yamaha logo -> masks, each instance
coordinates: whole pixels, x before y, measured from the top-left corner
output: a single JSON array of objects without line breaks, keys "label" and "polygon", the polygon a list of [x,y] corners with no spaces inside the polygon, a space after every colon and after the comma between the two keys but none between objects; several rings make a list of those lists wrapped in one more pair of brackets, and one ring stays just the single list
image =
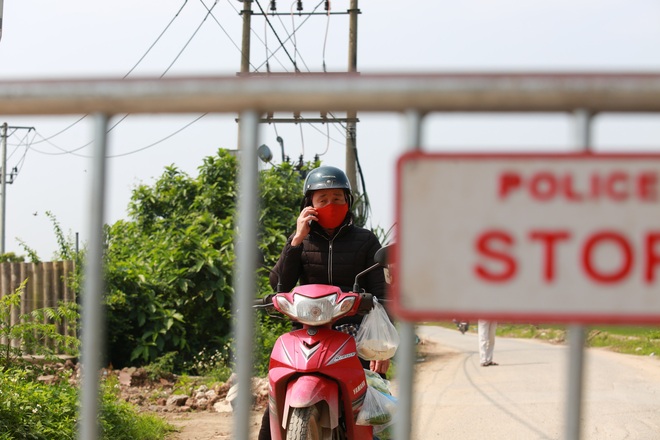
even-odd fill
[{"label": "yamaha logo", "polygon": [[353,389],[353,393],[354,395],[359,393],[366,385],[366,382],[363,380],[357,387]]}]

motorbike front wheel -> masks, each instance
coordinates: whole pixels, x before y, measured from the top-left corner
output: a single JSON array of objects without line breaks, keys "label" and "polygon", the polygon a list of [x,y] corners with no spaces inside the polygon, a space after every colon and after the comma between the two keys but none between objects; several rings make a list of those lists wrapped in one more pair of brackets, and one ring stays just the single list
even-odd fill
[{"label": "motorbike front wheel", "polygon": [[322,428],[320,422],[320,414],[318,409],[315,405],[311,407],[301,408],[293,408],[288,425],[286,440],[322,440]]}]

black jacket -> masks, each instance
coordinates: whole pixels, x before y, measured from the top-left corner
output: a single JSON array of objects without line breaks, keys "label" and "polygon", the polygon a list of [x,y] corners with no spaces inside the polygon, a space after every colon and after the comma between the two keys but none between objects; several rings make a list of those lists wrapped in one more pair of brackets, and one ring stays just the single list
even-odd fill
[{"label": "black jacket", "polygon": [[[315,221],[312,224],[310,233],[299,246],[291,246],[292,235],[288,240],[270,276],[270,285],[276,290],[279,275],[282,291],[290,291],[297,284],[328,284],[340,287],[344,291],[352,291],[356,275],[374,264],[374,254],[381,246],[377,237],[369,230],[355,226],[349,219],[343,224],[335,235],[331,239]],[[381,298],[385,295],[386,282],[382,268],[377,268],[358,280],[360,289]],[[362,317],[343,318],[339,323],[360,322]]]}]

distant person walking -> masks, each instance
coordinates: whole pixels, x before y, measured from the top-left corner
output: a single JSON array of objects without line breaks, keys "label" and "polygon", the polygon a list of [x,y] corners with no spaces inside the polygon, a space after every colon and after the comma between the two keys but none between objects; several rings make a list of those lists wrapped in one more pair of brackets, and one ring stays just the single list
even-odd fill
[{"label": "distant person walking", "polygon": [[493,361],[493,355],[494,351],[497,323],[498,322],[478,319],[478,339],[479,343],[480,365],[483,367],[499,365]]}]

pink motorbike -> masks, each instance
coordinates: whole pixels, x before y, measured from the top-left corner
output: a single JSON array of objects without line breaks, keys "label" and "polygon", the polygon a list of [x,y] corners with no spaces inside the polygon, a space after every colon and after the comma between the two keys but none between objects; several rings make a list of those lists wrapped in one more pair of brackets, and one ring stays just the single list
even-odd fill
[{"label": "pink motorbike", "polygon": [[363,275],[385,265],[386,251],[384,247],[376,256],[376,264],[357,275],[353,292],[343,292],[336,286],[315,284],[297,286],[290,292],[277,294],[255,301],[255,307],[273,308],[294,321],[302,324],[302,328],[280,335],[272,350],[269,367],[269,404],[271,435],[273,440],[369,440],[373,438],[371,426],[356,425],[355,421],[362,406],[367,389],[366,377],[357,353],[355,339],[350,335],[333,329],[331,325],[341,317],[367,313],[373,306],[372,294],[359,293],[358,279]]}]

